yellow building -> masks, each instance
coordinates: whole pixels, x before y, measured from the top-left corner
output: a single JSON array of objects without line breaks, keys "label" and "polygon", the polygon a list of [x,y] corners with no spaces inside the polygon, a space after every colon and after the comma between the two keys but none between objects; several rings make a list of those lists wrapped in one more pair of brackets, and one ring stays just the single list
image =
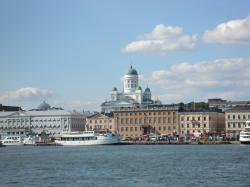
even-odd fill
[{"label": "yellow building", "polygon": [[164,135],[175,135],[179,134],[179,125],[178,114],[179,106],[175,105],[163,105],[159,106],[154,106],[135,108],[137,107],[131,108],[123,108],[117,109],[113,112],[115,123],[119,133],[123,137],[139,137],[153,133]]},{"label": "yellow building", "polygon": [[108,130],[114,132],[112,133],[116,133],[116,127],[114,121],[114,119],[112,115],[105,115],[100,113],[96,113],[96,114],[90,116],[86,118],[86,129],[89,130]]},{"label": "yellow building", "polygon": [[180,134],[185,135],[189,135],[200,136],[201,134],[216,133],[220,133],[224,131],[225,129],[225,114],[221,112],[213,112],[207,111],[209,112],[180,112],[179,114],[180,118]]}]

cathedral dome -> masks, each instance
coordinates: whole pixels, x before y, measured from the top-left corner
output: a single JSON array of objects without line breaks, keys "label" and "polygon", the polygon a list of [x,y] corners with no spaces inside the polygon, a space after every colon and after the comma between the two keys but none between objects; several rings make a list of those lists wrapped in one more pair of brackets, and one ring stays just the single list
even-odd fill
[{"label": "cathedral dome", "polygon": [[133,65],[131,65],[127,73],[127,75],[138,75],[137,71],[131,66]]},{"label": "cathedral dome", "polygon": [[47,104],[44,100],[38,107],[37,109],[40,110],[47,110],[51,108],[49,104]]}]

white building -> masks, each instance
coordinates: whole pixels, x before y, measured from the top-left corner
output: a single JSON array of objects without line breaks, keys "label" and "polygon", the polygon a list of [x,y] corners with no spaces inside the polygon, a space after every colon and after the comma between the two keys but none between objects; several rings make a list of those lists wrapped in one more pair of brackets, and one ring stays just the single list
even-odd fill
[{"label": "white building", "polygon": [[245,129],[246,121],[250,119],[250,106],[237,106],[239,107],[235,107],[226,111],[225,114],[226,135],[230,137],[239,137],[240,132],[244,130]]},{"label": "white building", "polygon": [[116,108],[124,107],[128,107],[143,106],[151,104],[157,104],[158,101],[156,102],[151,99],[151,92],[149,88],[146,88],[144,92],[143,92],[141,87],[139,84],[139,77],[137,72],[131,65],[128,71],[124,76],[123,79],[123,89],[120,93],[116,87],[113,88],[111,94],[111,100],[105,102],[101,104],[102,112],[107,113],[111,112]]},{"label": "white building", "polygon": [[4,132],[10,130],[23,129],[30,130],[35,133],[40,134],[43,130],[48,134],[53,137],[60,136],[61,132],[78,131],[83,131],[85,127],[85,115],[75,112],[71,112],[60,109],[51,108],[47,103],[43,102],[37,109],[30,111],[3,112],[0,112],[0,131]]}]

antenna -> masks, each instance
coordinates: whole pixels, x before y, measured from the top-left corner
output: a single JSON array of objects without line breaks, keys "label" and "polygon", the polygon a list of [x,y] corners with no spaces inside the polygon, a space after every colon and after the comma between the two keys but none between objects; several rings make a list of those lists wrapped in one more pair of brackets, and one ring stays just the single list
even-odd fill
[{"label": "antenna", "polygon": [[129,57],[130,65],[131,69],[132,67],[133,61],[131,57]]}]

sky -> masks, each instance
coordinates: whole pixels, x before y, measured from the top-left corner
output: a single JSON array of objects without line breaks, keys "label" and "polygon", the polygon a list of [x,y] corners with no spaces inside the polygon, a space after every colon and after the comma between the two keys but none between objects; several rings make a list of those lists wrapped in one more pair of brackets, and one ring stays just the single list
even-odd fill
[{"label": "sky", "polygon": [[140,75],[140,84],[144,90],[148,86],[151,90],[153,99],[159,99],[165,104],[196,101],[205,101],[209,98],[220,98],[230,100],[250,100],[250,0],[204,0],[200,1],[194,0],[129,0],[125,1],[117,0],[108,0],[104,1],[90,0],[79,1],[53,0],[36,1],[28,0],[1,0],[0,5],[0,104],[20,106],[24,109],[31,109],[36,107],[44,100],[52,106],[60,106],[69,110],[100,110],[100,103],[110,99],[111,90],[115,85],[121,92],[123,84],[121,80],[131,63]]}]

